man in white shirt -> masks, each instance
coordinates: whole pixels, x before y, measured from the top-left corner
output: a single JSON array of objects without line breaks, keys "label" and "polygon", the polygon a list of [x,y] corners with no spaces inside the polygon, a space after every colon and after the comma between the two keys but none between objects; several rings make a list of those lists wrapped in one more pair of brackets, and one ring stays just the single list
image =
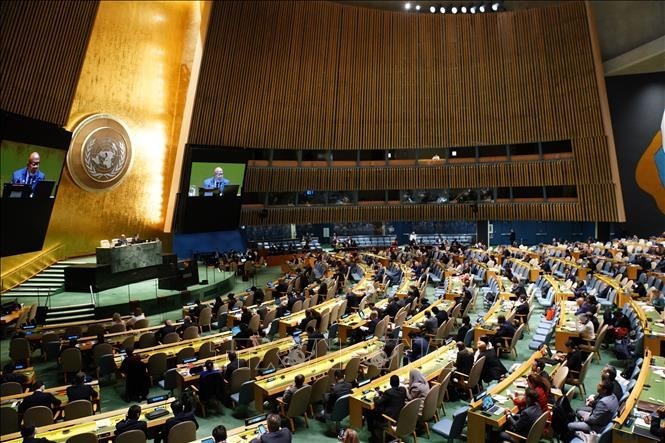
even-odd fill
[{"label": "man in white shirt", "polygon": [[589,318],[589,314],[583,314],[578,317],[577,331],[580,333],[580,337],[581,341],[592,342],[595,340],[595,334],[594,330],[593,323],[590,322]]}]

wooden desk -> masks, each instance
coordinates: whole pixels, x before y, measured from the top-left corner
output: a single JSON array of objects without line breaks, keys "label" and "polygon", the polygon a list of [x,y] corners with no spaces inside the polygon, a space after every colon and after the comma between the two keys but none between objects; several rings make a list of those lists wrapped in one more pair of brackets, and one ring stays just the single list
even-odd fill
[{"label": "wooden desk", "polygon": [[[104,335],[105,341],[115,347],[117,347],[124,343],[127,338],[132,337],[134,338],[134,342],[136,343],[141,335],[145,333],[155,333],[161,329],[164,325],[151,326],[146,328],[136,329]],[[79,348],[82,352],[91,350],[97,342],[97,336],[84,336],[79,338],[77,342]],[[182,325],[182,323],[173,323],[174,327],[178,327]],[[61,344],[68,344],[69,340],[61,340]]]},{"label": "wooden desk", "polygon": [[[59,443],[64,443],[66,440],[74,435],[91,432],[97,435],[98,440],[103,441],[111,439],[115,436],[115,427],[118,422],[125,418],[128,407],[115,410],[104,413],[72,420],[57,423],[37,428],[36,438],[44,438]],[[145,414],[153,411],[159,407],[166,408],[170,413],[156,419],[147,421],[147,425],[149,429],[163,425],[168,418],[173,417],[169,406],[176,398],[170,398],[165,402],[161,402],[150,405],[145,404],[141,404],[143,419],[145,419]],[[0,442],[17,443],[21,443],[23,440],[19,432],[0,436]]]},{"label": "wooden desk", "polygon": [[[369,317],[372,311],[369,307],[368,307],[363,310],[364,318],[360,318],[360,313],[356,312],[338,321],[338,337],[342,345],[346,344],[348,340],[352,335],[354,331],[366,325],[369,321]],[[375,304],[375,308],[382,310],[388,305],[388,298],[383,298]]]},{"label": "wooden desk", "polygon": [[[487,393],[495,397],[496,404],[512,410],[517,410],[512,401],[507,395],[507,390],[511,388],[512,392],[525,390],[522,386],[526,386],[526,377],[531,370],[532,365],[534,361],[542,357],[541,351],[537,351],[516,370],[506,378],[497,384],[487,389]],[[504,412],[501,411],[493,415],[487,415],[480,412],[480,408],[482,401],[478,400],[470,403],[470,408],[468,414],[468,428],[467,441],[472,442],[485,442],[486,426],[498,427],[502,427],[506,420]],[[546,371],[552,376],[560,366],[546,365]]]},{"label": "wooden desk", "polygon": [[645,335],[645,340],[644,345],[646,349],[649,349],[654,356],[663,356],[660,351],[664,348],[663,343],[665,340],[665,314],[658,313],[653,306],[641,301],[630,300],[630,303],[636,313],[643,327]]},{"label": "wooden desk", "polygon": [[575,314],[578,308],[577,303],[573,300],[568,300],[562,299],[558,301],[560,308],[560,315],[558,323],[555,329],[555,349],[559,352],[567,353],[567,349],[566,345],[567,341],[574,337],[579,337],[580,334],[577,330],[577,320]]},{"label": "wooden desk", "polygon": [[449,312],[455,304],[455,300],[438,299],[426,309],[413,316],[413,317],[403,323],[402,328],[402,340],[408,345],[410,345],[410,341],[409,334],[412,332],[420,331],[421,329],[419,325],[425,321],[425,312],[429,311],[431,314],[431,309],[436,306],[441,310]]},{"label": "wooden desk", "polygon": [[478,341],[481,336],[488,335],[493,335],[497,332],[493,328],[498,325],[497,320],[500,315],[508,318],[514,308],[516,302],[509,298],[514,295],[510,293],[499,293],[495,302],[483,318],[483,323],[474,326],[474,343]]},{"label": "wooden desk", "polygon": [[[190,310],[196,307],[195,302],[192,302],[182,306],[182,316],[184,317],[190,315]],[[244,291],[246,292],[235,293],[233,298],[237,301],[243,301],[243,304],[247,296],[251,293]],[[212,300],[202,301],[201,304],[204,307],[213,307],[216,301],[215,299],[210,299]],[[228,303],[228,297],[222,297],[222,303]],[[212,312],[213,316],[216,315],[216,312]]]},{"label": "wooden desk", "polygon": [[630,292],[624,292],[620,282],[616,280],[612,277],[607,276],[596,273],[594,276],[596,279],[602,281],[616,290],[616,295],[614,299],[614,305],[618,307],[622,307],[632,299]]},{"label": "wooden desk", "polygon": [[[23,392],[25,393],[8,396],[0,397],[0,406],[9,406],[18,408],[18,404],[25,398],[33,394],[33,392]],[[64,408],[68,404],[68,399],[66,391],[69,385],[65,386],[62,386],[45,389],[45,392],[53,394],[61,402],[60,409]],[[91,382],[85,384],[91,385],[98,395],[93,401],[94,411],[101,411],[101,392],[97,379]]]},{"label": "wooden desk", "polygon": [[444,282],[445,292],[443,296],[446,300],[454,300],[462,296],[465,285],[460,276],[454,275],[456,276],[447,276]]},{"label": "wooden desk", "polygon": [[[637,426],[648,431],[649,425],[646,425],[641,417],[648,413],[640,411],[643,406],[652,405],[652,407],[659,407],[664,405],[665,397],[665,358],[661,357],[653,357],[653,363],[651,351],[646,350],[644,361],[635,385],[626,402],[626,406],[622,415],[614,419],[614,425],[612,431],[612,441],[615,443],[631,443],[638,442],[651,443],[658,442],[658,437],[649,438],[635,433],[634,431]],[[640,416],[635,418],[630,426],[625,425],[627,420],[633,414],[636,407]]]},{"label": "wooden desk", "polygon": [[[279,319],[279,331],[280,337],[285,337],[288,333],[288,329],[296,327],[305,318],[306,310],[302,310]],[[347,300],[343,296],[325,301],[314,306],[309,307],[321,315],[327,308],[330,313],[335,305],[340,305]]]},{"label": "wooden desk", "polygon": [[[166,354],[168,359],[169,358],[175,357],[178,352],[183,349],[189,347],[193,348],[197,351],[203,343],[212,342],[217,349],[225,342],[232,340],[232,333],[229,331],[219,333],[193,339],[185,340],[176,343],[164,344],[148,348],[138,349],[134,350],[134,355],[138,355],[145,362],[147,362],[150,356],[162,352]],[[116,365],[119,367],[123,359],[122,355],[116,354],[115,357]]]},{"label": "wooden desk", "polygon": [[351,397],[349,399],[349,416],[351,427],[358,429],[362,428],[362,419],[364,410],[374,410],[374,399],[377,395],[375,389],[378,388],[382,391],[387,390],[390,386],[390,379],[392,375],[396,375],[400,377],[402,384],[408,384],[410,370],[415,368],[419,370],[425,377],[429,381],[437,378],[445,366],[456,360],[457,353],[456,344],[453,342],[436,350],[411,363],[381,377],[362,387],[353,389]]},{"label": "wooden desk", "polygon": [[282,394],[293,381],[296,375],[301,374],[305,376],[305,382],[311,384],[321,376],[327,376],[330,368],[335,367],[343,368],[352,357],[359,357],[363,360],[368,360],[381,352],[384,343],[376,338],[373,339],[350,346],[309,361],[287,368],[280,370],[275,373],[257,378],[255,385],[255,407],[257,411],[263,411],[263,402],[270,397]]},{"label": "wooden desk", "polygon": [[[54,333],[62,336],[67,328],[71,326],[78,326],[86,330],[88,326],[101,324],[107,329],[112,325],[113,319],[111,318],[103,318],[105,319],[91,320],[87,320],[72,322],[41,326],[33,329],[31,334],[25,337],[31,342],[40,342],[44,334],[49,333]],[[131,316],[124,316],[120,318],[124,321],[123,322],[131,318]]]},{"label": "wooden desk", "polygon": [[0,317],[0,327],[4,327],[17,321],[24,313],[28,313],[31,308],[29,305],[21,305],[20,308]]},{"label": "wooden desk", "polygon": [[[413,275],[413,272],[411,268],[400,264],[402,271],[402,280],[399,286],[394,295],[396,297],[402,299],[407,298],[410,290],[411,286],[417,286],[417,281],[412,279]],[[420,294],[421,296],[424,294]]]}]

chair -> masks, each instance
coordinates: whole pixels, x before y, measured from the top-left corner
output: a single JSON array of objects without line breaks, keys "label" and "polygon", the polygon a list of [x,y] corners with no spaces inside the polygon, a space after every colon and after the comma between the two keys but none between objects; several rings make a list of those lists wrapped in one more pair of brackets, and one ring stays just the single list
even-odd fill
[{"label": "chair", "polygon": [[[209,341],[203,343],[200,347],[198,353],[198,359],[201,360],[210,358],[216,356],[216,351],[213,343]],[[198,327],[192,326],[192,327],[198,335]]]},{"label": "chair", "polygon": [[64,407],[64,420],[72,420],[78,418],[85,417],[93,415],[93,410],[92,403],[88,400],[78,400],[71,402],[67,403]]},{"label": "chair", "polygon": [[162,378],[167,369],[167,357],[164,352],[160,352],[150,356],[148,360],[148,371],[150,379],[151,385],[155,385],[158,380]]},{"label": "chair", "polygon": [[552,378],[552,386],[562,391],[569,373],[569,368],[566,366],[560,366]]},{"label": "chair", "polygon": [[120,323],[116,323],[116,324],[111,325],[108,330],[109,333],[117,333],[126,331],[126,327],[124,324]]},{"label": "chair", "polygon": [[232,374],[230,383],[225,381],[227,394],[230,396],[239,392],[242,384],[250,380],[251,378],[251,369],[248,367],[241,367],[234,370]]},{"label": "chair", "polygon": [[16,409],[10,406],[0,407],[0,435],[4,435],[14,433],[19,431],[19,418],[18,413]]},{"label": "chair", "polygon": [[428,393],[423,402],[423,407],[418,417],[418,421],[424,423],[426,428],[428,439],[430,438],[429,421],[437,415],[438,403],[438,399],[440,394],[441,384],[435,383],[430,389]]},{"label": "chair", "polygon": [[116,437],[115,443],[146,443],[146,436],[144,432],[140,430],[132,430],[124,432]]},{"label": "chair", "polygon": [[104,326],[105,325],[100,324],[96,323],[98,324],[93,324],[89,325],[86,331],[86,335],[91,337],[96,336],[100,334],[104,334],[106,330]]},{"label": "chair", "polygon": [[257,355],[254,355],[248,359],[247,365],[250,369],[250,376],[253,380],[254,377],[255,379],[258,374],[258,369],[261,361],[261,357]]},{"label": "chair", "polygon": [[186,422],[181,422],[172,427],[169,431],[166,443],[186,443],[191,442],[197,440],[196,433],[196,424],[192,421],[184,421]]},{"label": "chair", "polygon": [[178,377],[178,373],[176,368],[172,368],[167,370],[164,374],[164,379],[157,383],[165,390],[169,390],[172,396],[174,390],[177,388]]},{"label": "chair", "polygon": [[155,334],[151,332],[146,332],[140,336],[138,342],[135,347],[141,349],[153,347],[157,345],[157,340]]},{"label": "chair", "polygon": [[549,415],[549,411],[546,411],[537,419],[530,429],[529,434],[525,437],[515,433],[508,431],[504,431],[506,432],[517,441],[522,441],[523,439],[527,443],[538,443],[543,435],[544,429]]},{"label": "chair", "polygon": [[404,436],[409,435],[413,436],[414,443],[417,443],[417,437],[415,432],[420,406],[422,399],[415,399],[406,403],[406,404],[401,410],[397,422],[391,417],[384,414],[382,415],[389,423],[383,432],[383,439],[385,443],[386,434],[390,435],[400,440]]},{"label": "chair", "polygon": [[569,371],[570,375],[566,381],[566,384],[570,384],[579,389],[582,395],[586,396],[586,391],[584,383],[585,377],[593,358],[593,354],[591,352],[581,367],[579,373],[576,373],[576,371]]},{"label": "chair", "polygon": [[211,323],[212,321],[212,309],[209,305],[200,311],[199,317],[196,324],[202,334],[204,328],[207,328],[210,332],[212,329]]},{"label": "chair", "polygon": [[29,341],[24,338],[14,338],[10,341],[9,350],[9,358],[15,362],[25,362],[28,367],[30,364],[31,350]]},{"label": "chair", "polygon": [[83,334],[83,330],[81,326],[73,325],[72,326],[68,326],[65,330],[63,335],[66,339],[66,337],[74,336],[81,337]]},{"label": "chair", "polygon": [[349,383],[353,383],[356,379],[358,375],[358,372],[360,364],[360,357],[353,357],[348,361],[344,370],[345,372],[345,381]]},{"label": "chair", "polygon": [[372,379],[376,378],[381,375],[381,368],[373,364],[369,364],[365,372],[364,378],[367,379]]},{"label": "chair", "polygon": [[249,322],[248,326],[251,331],[255,333],[258,332],[259,326],[260,328],[261,322],[260,315],[258,314],[254,314],[251,318]]},{"label": "chair", "polygon": [[[437,400],[437,407],[435,411],[435,418],[440,421],[440,417],[438,411],[440,408],[444,415],[446,415],[444,403],[444,397],[446,399],[448,386],[452,377],[452,371],[449,371],[440,383],[439,396]],[[441,372],[444,373],[444,371]]]},{"label": "chair", "polygon": [[[58,335],[53,332],[48,332],[43,334],[41,340],[41,347],[42,357],[47,361],[52,360],[56,360],[59,355],[60,343],[60,339]],[[53,347],[53,350],[49,349],[49,345]]]},{"label": "chair", "polygon": [[61,361],[61,366],[64,373],[64,378],[66,382],[68,378],[68,374],[73,373],[79,372],[82,368],[82,358],[81,351],[77,348],[66,348],[62,353],[60,357]]},{"label": "chair", "polygon": [[64,443],[97,443],[97,437],[96,433],[92,432],[84,432],[86,433],[76,434],[68,438]]},{"label": "chair", "polygon": [[44,406],[34,406],[29,408],[24,412],[23,417],[23,423],[32,423],[35,427],[39,427],[49,425],[54,423],[54,418],[52,410],[48,407]]},{"label": "chair", "polygon": [[316,412],[313,406],[318,404],[323,403],[324,395],[328,391],[330,387],[331,381],[329,377],[319,377],[312,385],[312,390],[311,392],[309,406],[312,416],[316,416]]},{"label": "chair", "polygon": [[297,390],[293,395],[287,407],[283,401],[278,399],[280,410],[280,415],[288,420],[291,432],[295,433],[295,424],[293,419],[298,416],[303,416],[305,421],[306,427],[309,427],[308,422],[307,410],[310,402],[312,387],[308,385]]},{"label": "chair", "polygon": [[208,406],[211,402],[215,404],[215,409],[220,410],[220,402],[223,398],[223,391],[224,383],[222,375],[219,371],[209,374],[199,380],[199,385],[192,385],[193,400],[199,408],[202,416],[207,418]]},{"label": "chair", "polygon": [[109,343],[101,343],[94,346],[93,351],[93,360],[96,368],[97,378],[99,378],[100,364],[100,360],[104,355],[113,354],[113,346]]},{"label": "chair", "polygon": [[176,364],[180,364],[184,363],[184,360],[194,358],[196,357],[196,351],[191,347],[186,347],[178,351],[176,355]]},{"label": "chair", "polygon": [[250,404],[254,401],[254,390],[255,380],[251,379],[251,380],[246,381],[241,385],[238,393],[233,393],[230,397],[236,407],[236,411],[240,408],[240,415],[245,416]]},{"label": "chair", "polygon": [[97,365],[97,372],[98,378],[100,378],[116,374],[118,369],[116,364],[114,355],[112,353],[101,356]]},{"label": "chair", "polygon": [[517,357],[516,345],[522,335],[523,331],[525,327],[524,323],[518,327],[513,336],[509,341],[509,344],[507,338],[503,337],[504,343],[497,347],[497,356],[500,356],[501,352],[510,353],[514,361]]},{"label": "chair", "polygon": [[453,414],[453,418],[449,419],[445,418],[432,426],[432,431],[435,433],[447,438],[448,443],[452,443],[455,439],[459,439],[463,438],[462,432],[465,426],[469,407],[465,406],[457,409]]},{"label": "chair", "polygon": [[22,394],[23,392],[23,388],[21,384],[17,382],[5,382],[0,385],[0,397]]},{"label": "chair", "polygon": [[600,329],[599,333],[597,335],[593,346],[583,345],[580,346],[580,349],[590,352],[596,357],[599,362],[601,359],[600,352],[600,348],[604,341],[608,329],[608,325],[603,325]]},{"label": "chair", "polygon": [[481,357],[475,362],[470,371],[469,375],[455,371],[455,375],[459,377],[461,387],[469,392],[469,398],[472,399],[473,397],[473,390],[479,386],[481,376],[485,361],[485,357]]},{"label": "chair", "polygon": [[[177,332],[170,332],[164,336],[162,340],[162,344],[169,344],[176,343],[180,341],[180,337]],[[198,334],[198,328],[197,330],[196,328],[197,332]]]},{"label": "chair", "polygon": [[280,369],[279,348],[271,348],[266,351],[260,364],[258,368],[265,369],[272,367],[276,369]]},{"label": "chair", "polygon": [[335,435],[338,435],[341,421],[345,419],[349,414],[349,400],[350,394],[339,397],[336,401],[329,418],[330,421],[335,423]]},{"label": "chair", "polygon": [[134,322],[134,323],[132,327],[134,330],[147,328],[149,325],[149,319],[141,319]]}]

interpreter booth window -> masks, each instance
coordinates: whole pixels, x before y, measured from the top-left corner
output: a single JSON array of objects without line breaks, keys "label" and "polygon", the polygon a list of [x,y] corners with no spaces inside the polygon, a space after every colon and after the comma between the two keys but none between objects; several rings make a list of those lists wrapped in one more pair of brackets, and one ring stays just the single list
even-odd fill
[{"label": "interpreter booth window", "polygon": [[402,192],[401,190],[401,195],[400,199],[402,204],[414,204],[418,203],[418,196],[417,198],[418,191],[416,190],[403,190]]},{"label": "interpreter booth window", "polygon": [[358,191],[358,200],[359,204],[385,204],[386,195],[385,191],[381,190],[367,190],[363,191]]},{"label": "interpreter booth window", "polygon": [[523,143],[521,144],[516,144],[510,145],[510,152],[511,160],[515,161],[524,160],[536,160],[540,158],[540,152],[538,143]]},{"label": "interpreter booth window", "polygon": [[277,167],[282,166],[297,166],[298,160],[298,150],[288,149],[274,149],[272,152],[272,165]]},{"label": "interpreter booth window", "polygon": [[243,195],[243,204],[250,205],[262,205],[266,204],[268,194],[261,192],[245,192]]},{"label": "interpreter booth window", "polygon": [[541,147],[543,155],[546,158],[569,157],[572,153],[572,144],[570,140],[562,140],[558,141],[549,141],[541,143]]},{"label": "interpreter booth window", "polygon": [[499,187],[497,188],[496,189],[496,200],[499,202],[506,202],[510,200],[511,196],[511,191],[509,187]]},{"label": "interpreter booth window", "polygon": [[478,189],[478,197],[479,197],[478,201],[481,202],[490,203],[495,201],[495,196],[496,192],[495,188],[480,188],[482,189]]},{"label": "interpreter booth window", "polygon": [[478,150],[479,162],[498,161],[503,161],[507,160],[508,153],[508,149],[507,145],[490,145],[486,146],[479,146]]},{"label": "interpreter booth window", "polygon": [[293,192],[276,192],[274,193],[270,193],[269,202],[268,204],[272,206],[292,206],[296,204],[297,193]]},{"label": "interpreter booth window", "polygon": [[429,191],[426,203],[439,204],[445,204],[450,202],[450,194],[448,189],[434,189]]},{"label": "interpreter booth window", "polygon": [[327,192],[323,191],[311,190],[306,190],[298,194],[298,206],[319,206],[327,204]]},{"label": "interpreter booth window", "polygon": [[[383,149],[375,149],[373,150],[360,150],[358,153],[358,157],[361,165],[367,166],[370,165],[384,165],[386,160],[387,152]],[[338,152],[335,152],[334,155],[337,156]]]},{"label": "interpreter booth window", "polygon": [[388,161],[389,165],[397,166],[398,165],[412,165],[416,163],[417,157],[417,149],[392,149],[387,152]]},{"label": "interpreter booth window", "polygon": [[445,159],[445,150],[442,148],[424,148],[418,150],[418,157],[421,164],[428,164],[435,165],[439,162],[443,162]]},{"label": "interpreter booth window", "polygon": [[301,158],[302,166],[324,167],[329,165],[330,154],[330,150],[302,150]]},{"label": "interpreter booth window", "polygon": [[543,199],[543,187],[513,187],[513,200],[524,199]]},{"label": "interpreter booth window", "polygon": [[547,199],[577,199],[577,193],[576,186],[549,186],[545,188],[545,190]]},{"label": "interpreter booth window", "polygon": [[421,204],[433,204],[437,203],[437,200],[439,196],[437,191],[428,189],[422,190],[422,189],[417,191],[415,195],[416,197],[416,201]]},{"label": "interpreter booth window", "polygon": [[357,203],[357,193],[352,191],[341,191],[333,192],[331,191],[328,195],[328,205],[351,205]]},{"label": "interpreter booth window", "polygon": [[330,152],[330,157],[332,166],[356,166],[358,157],[358,150],[337,150]]},{"label": "interpreter booth window", "polygon": [[448,148],[448,156],[449,162],[454,163],[463,162],[474,162],[476,158],[476,147],[475,146],[471,147],[456,147]]},{"label": "interpreter booth window", "polygon": [[400,191],[398,190],[387,190],[387,200],[389,204],[399,204],[400,202]]},{"label": "interpreter booth window", "polygon": [[459,188],[451,190],[450,194],[451,200],[450,198],[451,203],[464,203],[475,202],[477,197],[475,192],[470,188]]}]

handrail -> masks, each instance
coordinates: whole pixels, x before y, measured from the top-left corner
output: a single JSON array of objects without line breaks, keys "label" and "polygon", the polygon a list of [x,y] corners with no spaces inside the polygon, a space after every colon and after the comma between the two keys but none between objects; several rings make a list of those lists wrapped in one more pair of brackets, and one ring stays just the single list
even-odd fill
[{"label": "handrail", "polygon": [[43,251],[28,261],[12,269],[2,273],[0,276],[1,284],[1,291],[4,292],[18,285],[60,260],[64,259],[64,243],[60,243],[49,248]]}]

